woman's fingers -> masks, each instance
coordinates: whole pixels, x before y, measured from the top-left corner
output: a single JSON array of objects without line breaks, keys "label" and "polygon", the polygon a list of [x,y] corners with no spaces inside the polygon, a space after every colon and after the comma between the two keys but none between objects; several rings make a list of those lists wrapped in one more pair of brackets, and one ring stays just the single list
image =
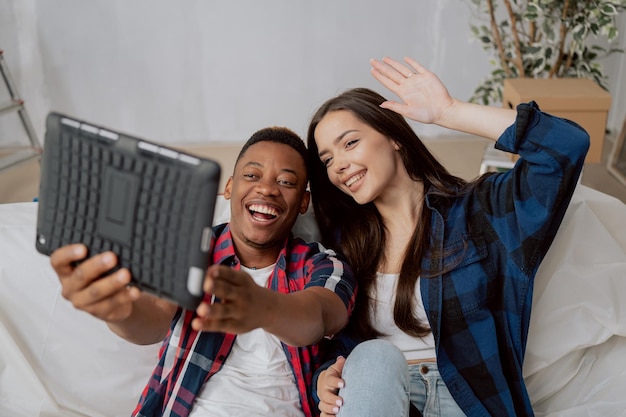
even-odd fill
[{"label": "woman's fingers", "polygon": [[332,416],[338,413],[340,408],[343,404],[343,398],[337,395],[340,388],[344,387],[344,382],[341,378],[345,361],[345,357],[339,356],[334,364],[324,371],[322,373],[318,382],[318,394],[320,399],[319,408],[323,415]]},{"label": "woman's fingers", "polygon": [[343,404],[343,399],[339,396],[335,394],[330,390],[323,390],[320,396],[320,400],[318,408],[323,413],[330,415],[334,415],[338,413],[340,408]]},{"label": "woman's fingers", "polygon": [[318,409],[321,411],[321,415],[324,416],[332,416],[336,415],[339,411],[340,407],[338,404],[334,403],[329,403],[322,401],[320,401]]},{"label": "woman's fingers", "polygon": [[412,67],[415,73],[420,74],[421,74],[427,71],[428,70],[419,63],[413,59],[409,57],[405,57],[404,60],[406,63]]},{"label": "woman's fingers", "polygon": [[[384,84],[385,81],[391,85],[395,85],[399,84],[408,77],[411,73],[411,71],[405,68],[396,67],[392,66],[387,62],[388,58],[383,58],[382,62],[373,58],[370,62],[375,72],[375,77]],[[390,60],[394,62],[396,61]]]},{"label": "woman's fingers", "polygon": [[393,59],[388,57],[384,57],[382,61],[390,68],[396,71],[403,79],[410,78],[413,74],[417,72],[415,68],[409,67]]}]

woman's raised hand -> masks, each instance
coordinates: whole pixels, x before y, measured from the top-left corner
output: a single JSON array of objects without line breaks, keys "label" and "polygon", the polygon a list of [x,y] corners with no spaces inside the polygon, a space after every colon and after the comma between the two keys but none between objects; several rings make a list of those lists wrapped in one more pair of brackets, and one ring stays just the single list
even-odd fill
[{"label": "woman's raised hand", "polygon": [[405,117],[422,123],[435,124],[447,128],[495,140],[515,121],[516,113],[515,109],[498,108],[461,101],[452,97],[437,75],[425,68],[415,60],[405,57],[403,63],[384,57],[382,61],[370,60],[372,66],[371,73],[382,84],[400,98],[400,102],[388,100],[381,104],[381,107],[389,109]]},{"label": "woman's raised hand", "polygon": [[382,84],[401,99],[401,102],[389,101],[384,102],[381,107],[387,108],[413,120],[423,123],[442,124],[449,112],[453,109],[455,102],[442,82],[433,72],[429,71],[416,61],[408,57],[404,58],[405,64],[385,57],[382,61],[374,60],[369,61],[372,65],[371,74]]}]

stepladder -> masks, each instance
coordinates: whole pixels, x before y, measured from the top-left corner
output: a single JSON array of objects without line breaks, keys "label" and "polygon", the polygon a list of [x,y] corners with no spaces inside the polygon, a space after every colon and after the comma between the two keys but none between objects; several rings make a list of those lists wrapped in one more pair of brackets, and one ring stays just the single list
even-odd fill
[{"label": "stepladder", "polygon": [[0,173],[4,170],[30,160],[40,158],[42,151],[42,147],[28,115],[24,101],[18,93],[17,89],[4,58],[4,51],[0,48],[0,72],[6,88],[6,92],[0,88],[0,125],[3,119],[15,114],[19,117],[18,125],[22,132],[15,132],[19,140],[24,135],[28,140],[22,140],[23,144],[18,141],[0,137]]}]

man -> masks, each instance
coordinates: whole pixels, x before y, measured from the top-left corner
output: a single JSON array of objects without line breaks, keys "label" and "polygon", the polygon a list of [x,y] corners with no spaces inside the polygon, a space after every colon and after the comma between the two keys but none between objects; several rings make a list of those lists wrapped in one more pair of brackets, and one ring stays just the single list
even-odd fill
[{"label": "man", "polygon": [[307,211],[310,197],[307,189],[306,149],[302,140],[289,129],[273,127],[257,131],[243,147],[237,159],[233,175],[226,183],[224,196],[231,204],[231,222],[215,227],[213,246],[210,252],[212,266],[206,272],[204,286],[206,296],[195,312],[184,310],[166,300],[153,297],[127,285],[131,279],[128,269],[120,269],[100,278],[114,267],[117,261],[113,253],[102,253],[76,264],[87,256],[84,245],[68,245],[52,253],[51,262],[60,279],[63,296],[76,307],[104,320],[116,335],[136,344],[148,344],[163,341],[159,362],[142,395],[133,416],[219,416],[248,415],[311,416],[317,413],[310,396],[312,374],[319,364],[319,341],[338,332],[345,325],[354,304],[356,283],[349,268],[330,251],[315,243],[308,243],[292,237],[291,230],[298,215]]}]

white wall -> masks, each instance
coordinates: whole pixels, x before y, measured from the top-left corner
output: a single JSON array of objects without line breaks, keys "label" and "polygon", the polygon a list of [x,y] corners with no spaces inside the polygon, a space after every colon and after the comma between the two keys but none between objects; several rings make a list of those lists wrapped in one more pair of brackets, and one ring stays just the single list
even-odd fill
[{"label": "white wall", "polygon": [[[51,109],[157,141],[171,143],[243,141],[259,128],[270,125],[285,125],[304,135],[311,114],[324,100],[350,87],[366,86],[391,97],[369,74],[369,58],[387,55],[398,59],[410,54],[438,74],[454,96],[467,100],[478,83],[491,69],[486,54],[469,33],[470,10],[466,0],[328,0],[306,1],[282,0],[51,0],[0,0],[0,45],[39,135],[43,138],[45,117]],[[624,57],[607,60],[613,96],[626,97]],[[626,112],[624,99],[613,100],[621,109],[610,113],[609,127],[620,126]],[[6,121],[10,116],[0,115],[0,145],[14,140]],[[441,133],[435,126],[415,126],[418,133],[425,136]],[[620,39],[622,49],[626,44],[625,29]]]}]

